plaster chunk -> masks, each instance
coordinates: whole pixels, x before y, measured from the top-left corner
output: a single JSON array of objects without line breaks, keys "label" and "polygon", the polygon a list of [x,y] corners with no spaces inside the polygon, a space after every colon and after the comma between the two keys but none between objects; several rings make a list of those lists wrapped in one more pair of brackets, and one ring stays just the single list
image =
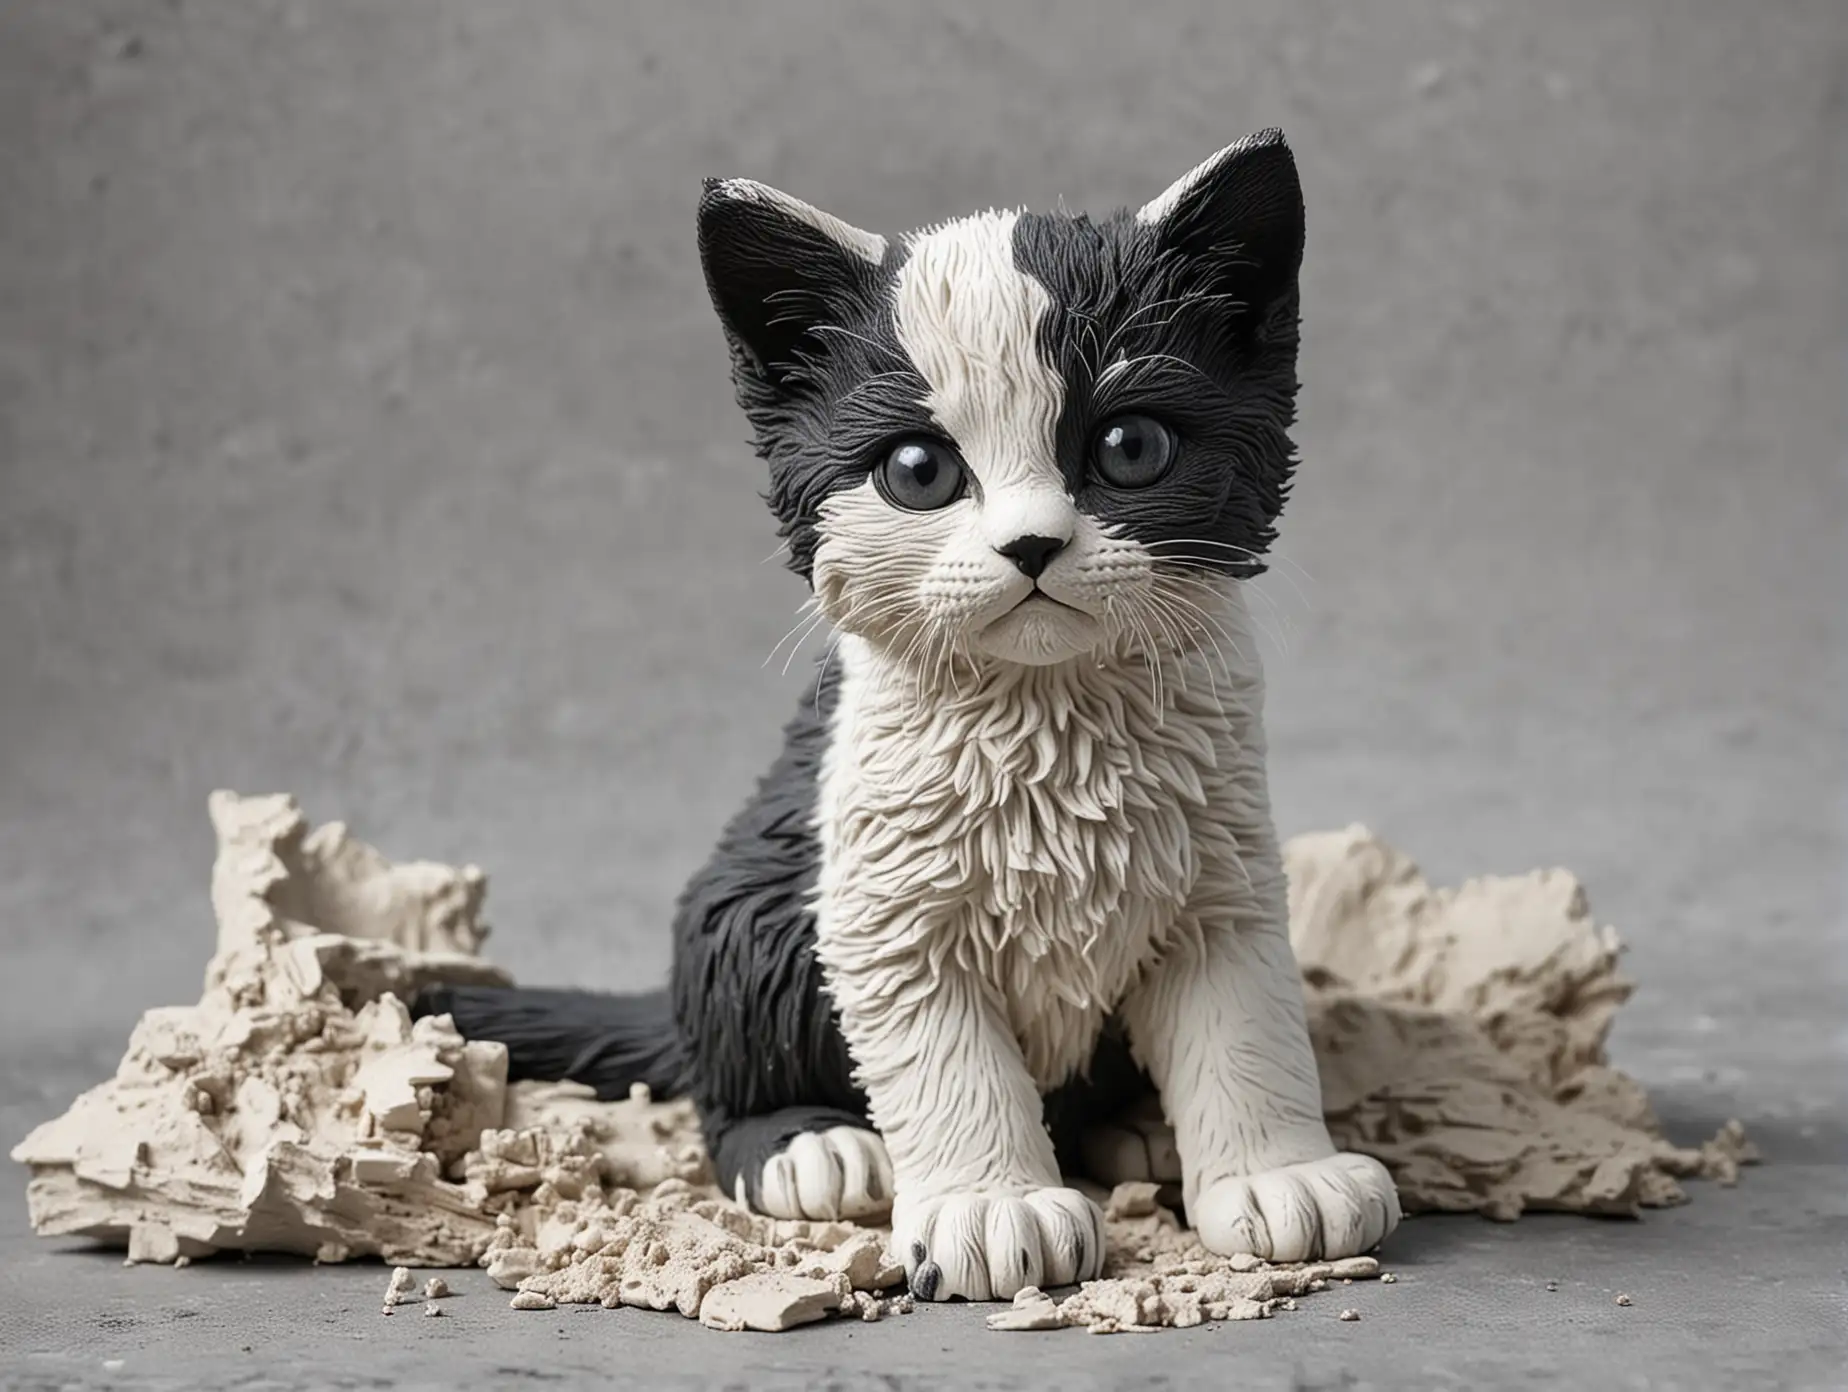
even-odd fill
[{"label": "plaster chunk", "polygon": [[992,1330],[1011,1331],[1039,1331],[1065,1328],[1067,1322],[1058,1304],[1037,1287],[1028,1286],[1016,1293],[1010,1308],[986,1318],[987,1327]]},{"label": "plaster chunk", "polygon": [[715,1288],[704,1298],[698,1312],[700,1322],[710,1328],[728,1331],[752,1330],[778,1332],[825,1318],[837,1309],[841,1299],[832,1283],[783,1272],[747,1274]]}]

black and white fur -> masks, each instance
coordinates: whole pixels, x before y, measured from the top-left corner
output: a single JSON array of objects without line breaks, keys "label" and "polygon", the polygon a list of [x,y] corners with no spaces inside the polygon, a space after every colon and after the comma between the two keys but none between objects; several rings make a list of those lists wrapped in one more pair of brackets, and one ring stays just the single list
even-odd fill
[{"label": "black and white fur", "polygon": [[[1323,1122],[1265,777],[1261,677],[1241,583],[1261,571],[1291,474],[1303,205],[1293,157],[1274,130],[1222,150],[1133,216],[976,214],[889,243],[755,182],[709,181],[699,209],[700,251],[792,566],[841,636],[837,653],[787,729],[784,751],[681,899],[667,997],[456,989],[423,1000],[475,1037],[506,1040],[516,1076],[579,1077],[616,1096],[636,1081],[695,1100],[721,1182],[759,1210],[781,1217],[869,1217],[891,1209],[894,1250],[923,1298],[991,1298],[1095,1276],[1103,1261],[1101,1215],[1064,1177],[1177,1179],[1191,1220],[1210,1249],[1280,1258],[1351,1255],[1379,1243],[1400,1216],[1391,1178],[1375,1160],[1335,1151]],[[1111,422],[1169,441],[1153,479],[1105,467]],[[952,472],[893,475],[896,446],[921,440]],[[905,489],[924,476],[962,481],[924,508]]]}]

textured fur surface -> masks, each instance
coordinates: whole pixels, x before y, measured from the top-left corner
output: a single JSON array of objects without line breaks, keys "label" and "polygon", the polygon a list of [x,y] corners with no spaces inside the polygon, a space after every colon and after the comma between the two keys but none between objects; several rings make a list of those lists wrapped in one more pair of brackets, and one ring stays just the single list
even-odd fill
[{"label": "textured fur surface", "polygon": [[1349,1255],[1377,1244],[1399,1217],[1385,1169],[1330,1144],[1287,930],[1284,876],[1267,798],[1261,674],[1241,583],[1262,569],[1291,472],[1302,207],[1294,162],[1277,132],[1226,148],[1142,208],[1103,219],[989,211],[889,241],[748,180],[710,181],[699,208],[700,251],[792,564],[840,640],[788,732],[783,753],[682,898],[676,925],[671,1038],[649,1052],[645,998],[559,1012],[559,1039],[533,1038],[534,1002],[479,992],[448,999],[467,1033],[515,1038],[515,1065],[574,1069],[613,1090],[629,1060],[695,1098],[722,1181],[764,1211],[787,1217],[864,1216],[891,1206],[895,1248],[920,1296],[990,1298],[1095,1275],[1102,1261],[1102,1217],[1067,1177],[1180,1179],[1189,1216],[1212,1249],[1284,1258]]}]

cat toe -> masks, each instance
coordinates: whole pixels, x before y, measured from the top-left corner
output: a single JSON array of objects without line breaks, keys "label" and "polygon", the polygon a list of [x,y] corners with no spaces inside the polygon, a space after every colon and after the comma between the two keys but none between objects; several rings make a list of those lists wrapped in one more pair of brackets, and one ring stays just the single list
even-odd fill
[{"label": "cat toe", "polygon": [[1207,1188],[1190,1207],[1189,1217],[1208,1249],[1224,1256],[1245,1253],[1276,1261],[1332,1259],[1364,1253],[1380,1243],[1398,1224],[1401,1212],[1395,1186],[1385,1167],[1372,1157],[1343,1153],[1246,1176],[1223,1178]]},{"label": "cat toe", "polygon": [[794,1136],[783,1151],[766,1159],[761,1172],[755,1209],[773,1218],[814,1220],[861,1219],[889,1210],[893,1186],[890,1162],[883,1140],[877,1133],[864,1128],[841,1126]]}]

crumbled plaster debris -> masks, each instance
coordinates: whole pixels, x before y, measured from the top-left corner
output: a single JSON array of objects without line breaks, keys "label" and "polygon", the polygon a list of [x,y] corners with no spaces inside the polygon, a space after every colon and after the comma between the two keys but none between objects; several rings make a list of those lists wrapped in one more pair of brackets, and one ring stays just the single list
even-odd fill
[{"label": "crumbled plaster debris", "polygon": [[[759,1218],[714,1188],[690,1104],[654,1101],[644,1086],[609,1104],[578,1084],[508,1084],[502,1046],[461,1040],[445,1018],[412,1021],[403,1002],[425,982],[507,982],[480,954],[485,877],[474,867],[392,863],[333,824],[311,831],[292,799],[216,793],[209,806],[220,844],[211,886],[219,934],[199,1005],[149,1010],[115,1075],[13,1150],[32,1173],[27,1202],[40,1234],[88,1236],[126,1248],[130,1262],[180,1262],[222,1250],[295,1252],[329,1262],[376,1255],[397,1266],[383,1311],[413,1296],[409,1267],[481,1265],[520,1310],[589,1303],[671,1309],[719,1329],[781,1329],[835,1315],[871,1321],[913,1308],[879,1228]],[[1640,1088],[1607,1064],[1603,1041],[1631,986],[1616,973],[1617,937],[1591,920],[1578,882],[1558,871],[1434,890],[1392,849],[1353,828],[1290,842],[1292,936],[1304,968],[1330,1126],[1341,1144],[1380,1156],[1394,1171],[1406,1210],[1466,1210],[1509,1219],[1532,1207],[1622,1214],[1683,1199],[1677,1178],[1702,1175],[1730,1183],[1754,1156],[1736,1122],[1695,1150],[1667,1143]],[[1110,1248],[1104,1276],[1061,1298],[1030,1290],[988,1320],[994,1329],[1086,1328],[1100,1334],[1271,1316],[1336,1283],[1384,1277],[1372,1257],[1288,1266],[1209,1254],[1185,1231],[1155,1184],[1127,1184],[1106,1195]],[[425,1283],[426,1315],[449,1289],[439,1276]]]},{"label": "crumbled plaster debris", "polygon": [[1506,1221],[1532,1209],[1623,1215],[1685,1201],[1679,1178],[1700,1177],[1731,1185],[1756,1154],[1736,1121],[1696,1148],[1668,1142],[1640,1085],[1610,1066],[1604,1047],[1616,1013],[1635,988],[1617,971],[1621,945],[1613,929],[1594,923],[1582,885],[1563,869],[1472,880],[1455,889],[1431,889],[1409,860],[1356,825],[1343,831],[1297,837],[1286,846],[1292,941],[1304,971],[1326,1110],[1337,1144],[1377,1156],[1392,1170],[1405,1211],[1467,1211]]},{"label": "crumbled plaster debris", "polygon": [[1033,1330],[1083,1326],[1094,1334],[1144,1332],[1165,1327],[1190,1327],[1210,1321],[1260,1319],[1295,1309],[1295,1299],[1327,1289],[1331,1281],[1373,1280],[1381,1269],[1370,1255],[1329,1262],[1272,1264],[1247,1255],[1227,1258],[1207,1252],[1169,1209],[1146,1204],[1146,1185],[1124,1184],[1111,1193],[1105,1212],[1135,1211],[1136,1217],[1115,1217],[1108,1222],[1109,1245],[1103,1278],[1088,1282],[1060,1302],[1032,1289],[1019,1294],[1013,1307],[989,1318],[990,1329]]},{"label": "crumbled plaster debris", "polygon": [[493,1232],[497,1201],[469,1171],[482,1128],[499,1122],[507,1107],[505,1049],[462,1041],[442,1020],[412,1021],[401,999],[426,981],[505,982],[506,976],[476,955],[485,932],[477,917],[486,882],[479,870],[422,863],[394,865],[334,824],[310,832],[292,800],[219,794],[209,806],[220,841],[211,884],[219,935],[198,1005],[150,1009],[137,1027],[114,1078],[82,1095],[64,1116],[38,1127],[12,1154],[33,1172],[27,1197],[34,1227],[47,1235],[83,1235],[127,1248],[129,1260],[166,1263],[228,1249],[295,1252],[328,1262],[375,1254],[395,1264],[453,1265],[471,1262]]},{"label": "crumbled plaster debris", "polygon": [[1634,1303],[1632,1298],[1629,1294],[1620,1293],[1615,1298],[1615,1304],[1621,1307],[1630,1307]]},{"label": "crumbled plaster debris", "polygon": [[434,1301],[430,1301],[425,1303],[424,1312],[425,1317],[442,1317],[444,1314],[442,1307]]},{"label": "crumbled plaster debris", "polygon": [[1338,1319],[1344,1322],[1352,1322],[1360,1320],[1361,1317],[1358,1311],[1351,1309],[1344,1309],[1339,1314]]}]

